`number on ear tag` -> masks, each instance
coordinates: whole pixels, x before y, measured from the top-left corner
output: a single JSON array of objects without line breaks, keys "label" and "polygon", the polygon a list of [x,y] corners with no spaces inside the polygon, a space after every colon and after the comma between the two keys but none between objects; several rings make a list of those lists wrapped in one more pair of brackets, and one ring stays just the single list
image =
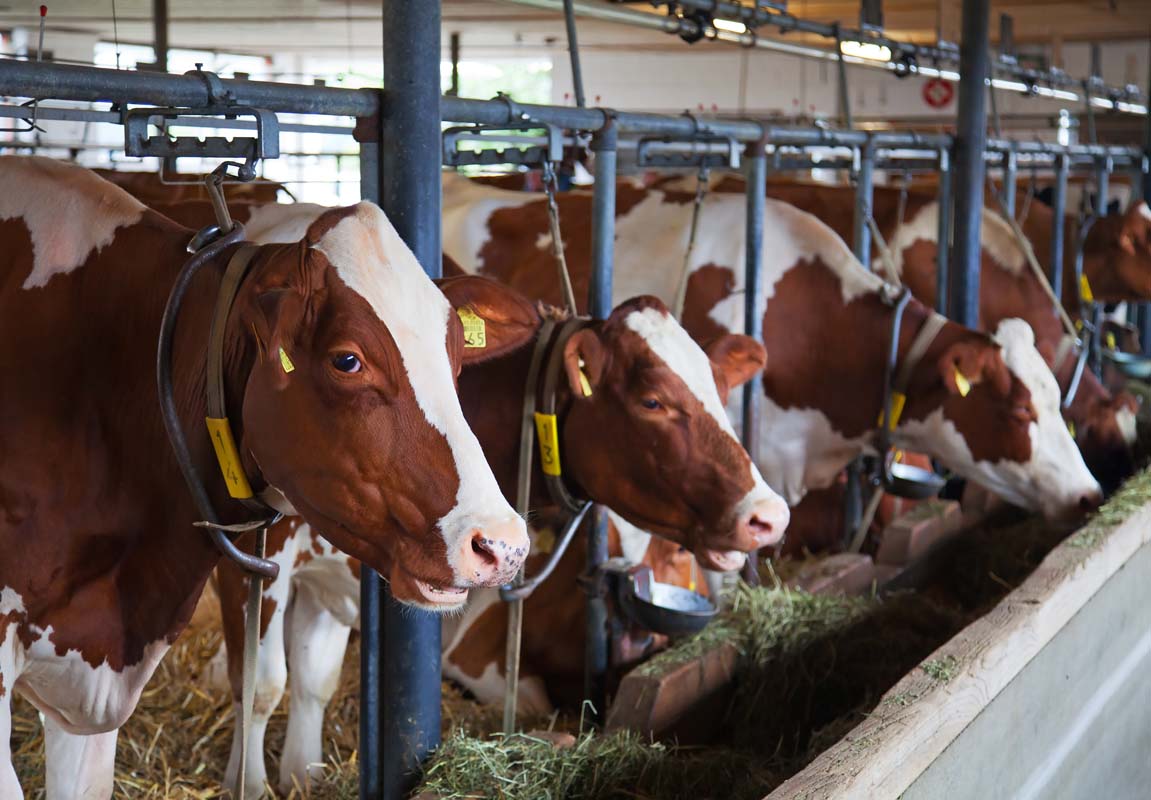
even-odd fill
[{"label": "number on ear tag", "polygon": [[461,308],[457,310],[457,314],[463,325],[465,348],[486,348],[486,321],[469,308]]},{"label": "number on ear tag", "polygon": [[240,458],[229,423],[227,419],[206,417],[205,420],[218,462],[230,496],[237,499],[245,499],[254,496],[241,464]]},{"label": "number on ear tag", "polygon": [[957,389],[961,397],[966,397],[969,393],[971,389],[971,384],[964,374],[956,367],[954,375]]},{"label": "number on ear tag", "polygon": [[584,397],[588,397],[592,396],[592,390],[589,379],[584,370],[586,365],[582,357],[579,361],[579,378],[582,392]]},{"label": "number on ear tag", "polygon": [[537,430],[542,469],[547,474],[553,476],[561,476],[561,469],[559,452],[558,429],[556,415],[535,412],[534,417]]},{"label": "number on ear tag", "polygon": [[1082,274],[1080,277],[1080,298],[1083,302],[1090,303],[1094,301],[1093,293],[1086,274]]},{"label": "number on ear tag", "polygon": [[285,373],[292,373],[295,369],[294,365],[284,349],[280,346],[279,351],[279,357],[281,365]]}]

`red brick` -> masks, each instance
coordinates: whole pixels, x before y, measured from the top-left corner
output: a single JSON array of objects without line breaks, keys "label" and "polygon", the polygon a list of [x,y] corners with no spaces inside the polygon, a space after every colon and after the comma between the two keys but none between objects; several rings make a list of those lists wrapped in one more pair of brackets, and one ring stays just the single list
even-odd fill
[{"label": "red brick", "polygon": [[870,591],[873,579],[873,562],[870,556],[856,553],[838,553],[803,566],[797,575],[788,582],[790,586],[812,593],[854,595],[863,594]]},{"label": "red brick", "polygon": [[962,527],[964,516],[960,510],[960,505],[953,501],[934,501],[920,505],[895,520],[885,528],[876,559],[878,565],[904,565],[919,558],[938,542],[954,534]]}]

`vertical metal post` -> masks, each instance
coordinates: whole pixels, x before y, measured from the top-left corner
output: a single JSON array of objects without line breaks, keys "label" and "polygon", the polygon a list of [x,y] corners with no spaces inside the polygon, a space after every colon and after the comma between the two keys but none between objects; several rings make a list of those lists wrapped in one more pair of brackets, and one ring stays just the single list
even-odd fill
[{"label": "vertical metal post", "polygon": [[984,156],[986,141],[986,84],[990,74],[989,52],[989,22],[990,0],[964,0],[960,60],[960,83],[955,156],[954,196],[955,200],[953,265],[949,277],[949,317],[968,327],[978,327],[981,238],[981,217],[983,206],[985,167]]},{"label": "vertical metal post", "polygon": [[[608,119],[604,127],[593,136],[591,148],[595,155],[595,178],[593,198],[592,237],[592,272],[589,290],[588,311],[593,319],[606,319],[612,311],[612,283],[614,256],[617,152],[617,132],[613,120]],[[608,559],[608,522],[606,509],[597,505],[591,515],[588,534],[586,587],[587,592],[586,615],[585,697],[595,707],[591,717],[598,720],[606,711],[606,693],[605,680],[609,659],[608,610],[602,582],[602,566]]]},{"label": "vertical metal post", "polygon": [[1065,252],[1065,222],[1068,176],[1069,172],[1069,157],[1063,153],[1055,157],[1056,169],[1052,203],[1053,224],[1052,228],[1050,278],[1052,287],[1057,299],[1062,300],[1063,275]]},{"label": "vertical metal post", "polygon": [[[1142,169],[1141,194],[1143,201],[1151,204],[1151,112],[1145,117],[1144,140],[1144,157],[1141,165]],[[1139,304],[1138,317],[1139,336],[1143,355],[1151,358],[1151,303],[1145,302]],[[1145,97],[1151,99],[1151,58],[1149,58],[1148,69],[1149,75]]]},{"label": "vertical metal post", "polygon": [[[745,152],[746,174],[746,212],[744,333],[762,344],[762,319],[759,315],[758,297],[761,292],[762,259],[766,194],[767,160],[763,142],[748,145]],[[753,463],[757,463],[758,453],[760,409],[762,402],[762,375],[757,373],[743,387],[742,418],[742,442]]]},{"label": "vertical metal post", "polygon": [[[875,149],[873,141],[869,136],[868,142],[855,154],[858,161],[855,179],[853,234],[853,250],[856,257],[866,269],[871,270],[871,232],[868,222],[873,213],[873,184]],[[862,519],[864,501],[861,481],[863,466],[860,458],[856,458],[846,468],[846,486],[844,498],[844,521],[843,542],[850,543]]]},{"label": "vertical metal post", "polygon": [[459,71],[461,50],[461,36],[459,32],[451,32],[449,41],[450,43],[450,62],[451,68],[450,87],[447,94],[451,96],[458,97],[460,92],[460,75]]},{"label": "vertical metal post", "polygon": [[1003,156],[1003,199],[1007,214],[1014,218],[1016,206],[1017,160],[1017,155],[1013,144]]},{"label": "vertical metal post", "polygon": [[855,256],[867,269],[871,270],[871,232],[868,222],[873,213],[873,185],[875,149],[873,141],[870,137],[867,144],[856,153],[859,160],[855,184],[855,202],[853,228],[853,248]]},{"label": "vertical metal post", "polygon": [[155,69],[161,72],[168,72],[169,42],[169,27],[168,0],[152,0],[153,15],[154,61]]},{"label": "vertical metal post", "polygon": [[[361,633],[359,723],[360,800],[375,800],[380,797],[382,782],[381,756],[382,752],[381,721],[383,717],[381,699],[382,609],[383,581],[378,572],[364,565],[360,574],[360,629]],[[380,170],[378,142],[361,142],[360,147],[360,191],[362,199],[380,203]]]},{"label": "vertical metal post", "polygon": [[[401,238],[407,243],[430,277],[441,276],[441,141],[440,88],[441,5],[439,0],[383,0],[383,66],[385,85],[382,115],[382,205]],[[384,683],[383,770],[382,797],[386,800],[406,799],[414,785],[420,763],[439,742],[441,705],[441,621],[438,615],[400,605],[386,592],[384,615]]]},{"label": "vertical metal post", "polygon": [[947,293],[949,282],[949,260],[951,244],[952,189],[951,168],[951,151],[946,148],[941,148],[939,154],[939,182],[937,190],[937,199],[939,210],[937,225],[937,279],[935,309],[942,314],[947,314]]},{"label": "vertical metal post", "polygon": [[[764,227],[765,222],[767,162],[764,140],[749,144],[745,150],[746,182],[744,333],[762,344],[762,320],[758,300],[761,293]],[[742,387],[742,443],[753,464],[758,464],[761,409],[763,394],[763,376],[758,371]],[[757,552],[750,552],[745,567],[745,580],[752,585],[758,585],[759,556]]]},{"label": "vertical metal post", "polygon": [[564,0],[564,7],[566,30],[573,85],[573,90],[576,103],[578,107],[583,108],[586,104],[583,81],[573,0]]},{"label": "vertical metal post", "polygon": [[1101,219],[1107,216],[1110,175],[1113,168],[1113,160],[1109,157],[1103,157],[1097,160],[1095,168],[1096,186],[1096,215]]},{"label": "vertical metal post", "polygon": [[841,125],[850,131],[853,127],[853,123],[851,111],[850,92],[846,66],[842,49],[842,42],[838,22],[835,26],[836,55],[837,57],[838,97]]}]

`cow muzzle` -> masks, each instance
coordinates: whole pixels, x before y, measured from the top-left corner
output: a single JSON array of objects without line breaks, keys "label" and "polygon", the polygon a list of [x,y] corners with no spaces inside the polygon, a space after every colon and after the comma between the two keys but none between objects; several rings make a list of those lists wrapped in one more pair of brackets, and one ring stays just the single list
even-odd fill
[{"label": "cow muzzle", "polygon": [[790,520],[790,510],[784,501],[779,496],[763,497],[748,496],[740,505],[736,519],[737,549],[749,551],[773,546],[781,542]]},{"label": "cow muzzle", "polygon": [[456,557],[453,562],[458,585],[466,587],[493,587],[508,583],[514,578],[528,555],[530,545],[525,523],[518,517],[512,516],[472,525],[456,544]]}]

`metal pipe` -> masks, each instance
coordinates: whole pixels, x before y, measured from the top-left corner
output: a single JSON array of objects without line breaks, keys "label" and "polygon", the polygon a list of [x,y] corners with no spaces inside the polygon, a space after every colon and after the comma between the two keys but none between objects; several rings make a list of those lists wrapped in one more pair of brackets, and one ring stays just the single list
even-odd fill
[{"label": "metal pipe", "polygon": [[1114,165],[1109,158],[1104,157],[1097,161],[1095,170],[1096,188],[1096,204],[1095,213],[1100,218],[1106,217],[1108,213],[1108,202],[1110,175]]},{"label": "metal pipe", "polygon": [[[385,77],[386,113],[382,114],[382,181],[382,205],[394,227],[431,278],[441,276],[441,151],[440,68],[441,6],[439,0],[383,0],[383,70]],[[439,743],[441,714],[441,618],[433,613],[402,606],[387,592],[384,613],[384,704],[382,797],[386,800],[406,799],[414,788],[422,761]]]},{"label": "metal pipe", "polygon": [[[746,214],[744,294],[744,334],[762,344],[762,319],[760,315],[759,297],[761,293],[764,230],[766,206],[767,158],[763,147],[752,145],[747,148],[744,156],[746,167]],[[760,415],[763,391],[761,374],[757,372],[743,387],[742,416],[742,442],[753,463],[758,463]]]},{"label": "metal pipe", "polygon": [[964,0],[960,62],[961,75],[955,150],[954,196],[955,200],[953,265],[949,277],[949,316],[960,324],[973,328],[978,327],[981,242],[981,217],[983,206],[985,168],[983,153],[986,140],[986,93],[983,88],[990,71],[988,50],[989,36],[990,0]]},{"label": "metal pipe", "polygon": [[156,70],[167,73],[168,68],[169,46],[169,27],[168,0],[153,0],[152,6],[153,12],[154,61]]},{"label": "metal pipe", "polygon": [[449,96],[459,96],[460,90],[460,75],[459,71],[461,48],[461,36],[459,32],[453,31],[450,35],[450,62],[451,68],[450,89],[445,93]]},{"label": "metal pipe", "polygon": [[[592,137],[591,149],[595,155],[595,181],[593,193],[592,244],[592,272],[589,290],[588,311],[593,319],[606,319],[612,311],[612,279],[614,256],[615,205],[618,139],[615,126],[610,123]],[[593,718],[599,719],[606,712],[605,703],[606,693],[605,680],[609,662],[608,612],[602,577],[602,566],[608,559],[608,521],[606,509],[596,504],[591,517],[588,539],[585,588],[587,592],[586,613],[585,697],[594,707]]]},{"label": "metal pipe", "polygon": [[566,31],[574,94],[577,107],[584,108],[586,105],[576,23],[573,4],[573,0],[563,0]]},{"label": "metal pipe", "polygon": [[1016,206],[1017,160],[1017,155],[1014,148],[1010,148],[1004,153],[1003,168],[1003,196],[1005,211],[1014,219]]},{"label": "metal pipe", "polygon": [[[46,107],[42,105],[37,109],[37,118],[41,120],[96,122],[115,124],[122,124],[122,115],[116,112],[100,111],[94,109]],[[178,117],[168,120],[168,128],[185,127],[203,129],[215,129],[256,130],[255,121],[244,119],[229,119],[222,117],[211,118],[199,117]],[[353,128],[349,126],[323,125],[286,122],[280,122],[278,126],[281,132],[315,133],[337,135],[347,135],[353,133]],[[21,119],[29,116],[29,109],[22,105],[0,105],[0,118],[14,118]],[[108,145],[99,145],[105,149]]]},{"label": "metal pipe", "polygon": [[1056,178],[1053,190],[1052,207],[1053,221],[1052,228],[1050,278],[1052,289],[1057,299],[1062,301],[1063,276],[1065,252],[1065,221],[1069,163],[1068,155],[1056,155]]},{"label": "metal pipe", "polygon": [[866,269],[871,270],[871,232],[869,222],[873,213],[873,183],[875,148],[871,141],[859,151],[859,167],[856,174],[855,183],[853,233],[853,249],[856,257]]},{"label": "metal pipe", "polygon": [[937,192],[937,200],[939,207],[937,226],[937,276],[935,309],[945,315],[948,307],[947,296],[949,281],[949,259],[951,246],[952,190],[951,154],[947,148],[942,148],[939,153],[939,176]]}]

